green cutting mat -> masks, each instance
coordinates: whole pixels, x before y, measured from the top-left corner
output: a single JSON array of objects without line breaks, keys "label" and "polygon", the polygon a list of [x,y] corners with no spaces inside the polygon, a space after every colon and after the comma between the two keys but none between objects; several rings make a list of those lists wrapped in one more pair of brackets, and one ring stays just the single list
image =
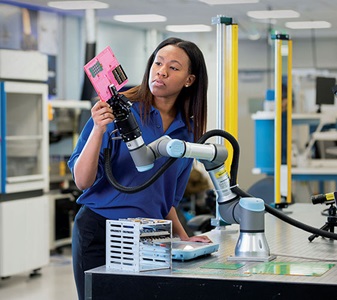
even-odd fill
[{"label": "green cutting mat", "polygon": [[220,263],[212,262],[214,263],[209,263],[202,266],[199,268],[210,269],[217,269],[232,270],[236,270],[240,268],[245,265],[242,263]]},{"label": "green cutting mat", "polygon": [[268,262],[266,263],[262,263],[249,269],[244,273],[253,274],[257,274],[280,275],[286,275],[307,276],[321,276],[336,265],[330,263],[312,262]]}]

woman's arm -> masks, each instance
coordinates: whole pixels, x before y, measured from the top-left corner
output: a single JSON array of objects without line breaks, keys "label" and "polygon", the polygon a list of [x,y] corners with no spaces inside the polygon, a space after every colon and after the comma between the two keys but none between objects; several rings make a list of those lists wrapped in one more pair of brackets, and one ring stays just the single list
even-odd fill
[{"label": "woman's arm", "polygon": [[208,243],[213,242],[206,236],[197,236],[189,237],[186,232],[181,223],[178,217],[175,207],[171,207],[170,211],[165,219],[173,221],[172,222],[172,230],[174,235],[176,235],[183,241],[201,242]]},{"label": "woman's arm", "polygon": [[96,178],[97,172],[98,162],[103,136],[106,130],[106,125],[113,122],[114,118],[111,107],[107,103],[102,101],[98,101],[91,110],[92,120],[93,118],[94,125],[91,132],[89,137],[81,153],[77,159],[74,168],[74,179],[77,187],[81,190],[89,188],[94,182]]}]

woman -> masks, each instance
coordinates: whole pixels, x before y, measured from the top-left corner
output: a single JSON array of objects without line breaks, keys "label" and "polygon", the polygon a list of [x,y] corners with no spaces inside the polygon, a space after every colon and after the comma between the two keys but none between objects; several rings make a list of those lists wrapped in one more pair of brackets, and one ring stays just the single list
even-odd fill
[{"label": "woman", "polygon": [[[68,163],[77,186],[83,193],[77,202],[82,206],[75,219],[72,244],[74,273],[79,299],[84,299],[84,271],[105,264],[105,220],[133,217],[146,217],[158,219],[167,219],[172,221],[173,234],[185,241],[211,242],[206,236],[199,236],[189,237],[186,233],[178,218],[175,210],[183,196],[189,177],[193,159],[179,159],[170,166],[162,176],[151,185],[142,191],[132,194],[121,193],[108,183],[104,170],[103,149],[107,147],[112,132],[115,128],[114,117],[112,109],[106,102],[98,101],[91,110],[91,117],[82,132],[75,149]],[[139,125],[145,145],[164,135],[190,142],[197,141],[205,131],[207,110],[207,92],[208,80],[205,62],[202,54],[198,47],[193,43],[176,38],[169,38],[158,45],[148,61],[142,84],[124,93],[133,103],[131,108]],[[148,180],[165,162],[168,158],[163,157],[157,160],[153,169],[147,172],[139,173],[134,165],[129,152],[124,142],[120,140],[113,140],[112,145],[110,162],[113,175],[119,183],[125,186],[137,186]]]}]

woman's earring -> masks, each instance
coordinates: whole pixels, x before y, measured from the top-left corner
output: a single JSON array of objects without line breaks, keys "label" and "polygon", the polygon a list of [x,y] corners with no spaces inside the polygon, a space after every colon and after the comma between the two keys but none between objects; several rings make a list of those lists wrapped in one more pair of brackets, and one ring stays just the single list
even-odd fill
[{"label": "woman's earring", "polygon": [[185,87],[189,87],[188,83],[187,85],[186,83]]}]

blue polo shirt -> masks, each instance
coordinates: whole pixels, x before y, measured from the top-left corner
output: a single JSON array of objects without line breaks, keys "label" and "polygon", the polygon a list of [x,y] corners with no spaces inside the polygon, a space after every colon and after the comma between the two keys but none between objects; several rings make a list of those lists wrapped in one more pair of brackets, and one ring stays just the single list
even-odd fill
[{"label": "blue polo shirt", "polygon": [[[86,206],[95,212],[109,219],[115,219],[133,217],[145,217],[162,219],[166,217],[172,206],[177,206],[182,198],[189,178],[193,160],[186,158],[177,159],[154,183],[145,189],[136,193],[130,194],[123,193],[115,189],[107,180],[104,170],[104,164],[103,151],[108,145],[109,134],[115,129],[115,123],[110,123],[104,135],[99,159],[97,176],[93,185],[89,188],[83,191],[83,194],[78,198],[77,203]],[[111,166],[112,172],[117,182],[124,186],[131,187],[135,187],[144,183],[154,175],[169,158],[162,157],[155,161],[154,166],[151,170],[144,172],[138,172],[131,157],[128,149],[122,140],[112,140]],[[139,109],[139,105],[136,101],[132,106],[131,109],[139,125],[145,144],[148,144],[164,135],[190,142],[193,142],[193,134],[189,132],[179,112],[166,132],[164,134],[160,112],[152,106],[146,125],[141,123]],[[72,173],[76,160],[80,154],[88,138],[93,127],[93,121],[90,117],[80,136],[76,146],[68,162],[68,165]]]}]

